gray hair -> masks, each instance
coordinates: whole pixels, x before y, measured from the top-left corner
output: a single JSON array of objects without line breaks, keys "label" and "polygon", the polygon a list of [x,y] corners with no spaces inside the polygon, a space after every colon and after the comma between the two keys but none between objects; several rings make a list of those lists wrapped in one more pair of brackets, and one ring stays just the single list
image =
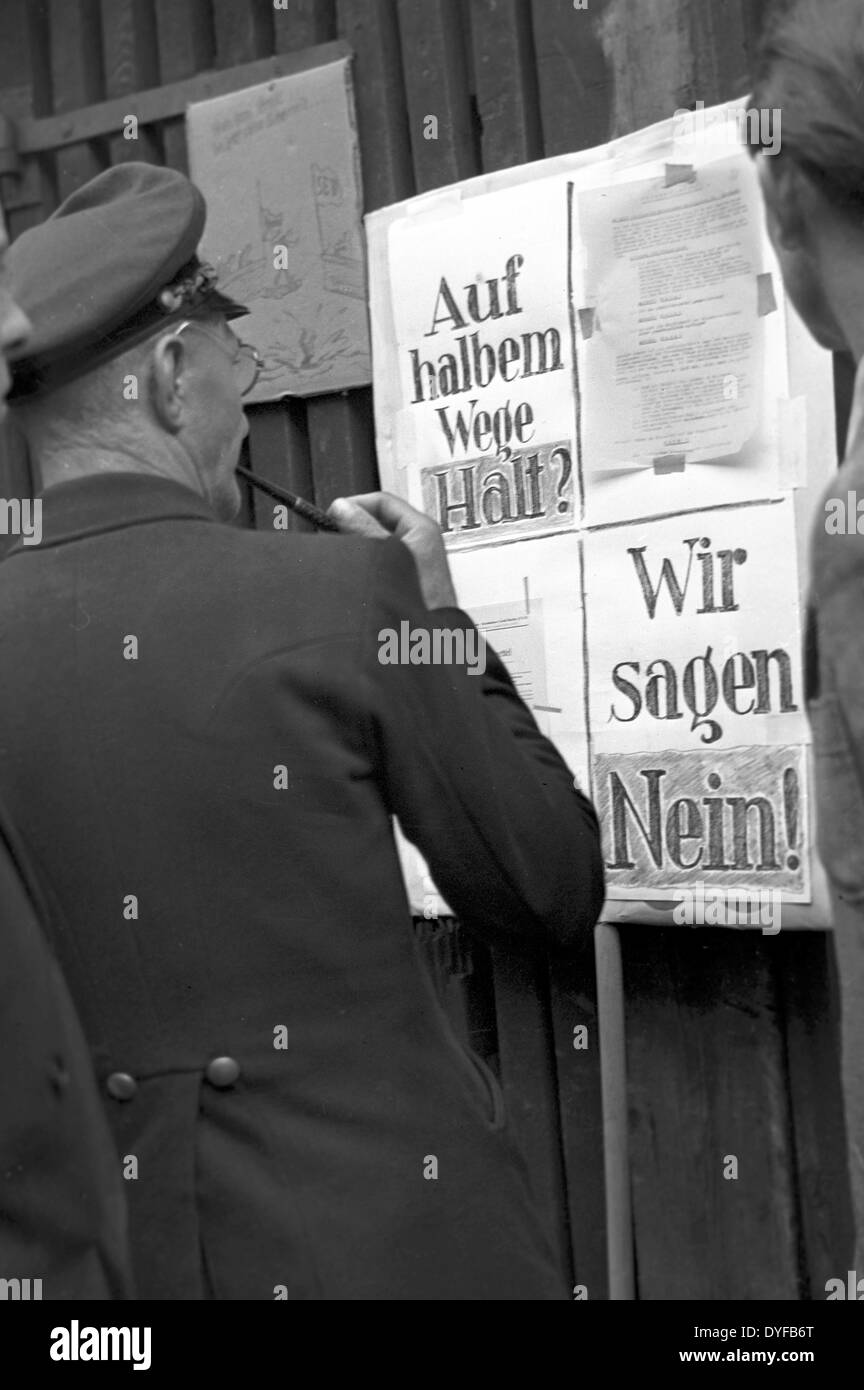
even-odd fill
[{"label": "gray hair", "polygon": [[864,217],[864,6],[860,0],[797,0],[777,13],[762,41],[758,55],[754,100],[756,106],[781,110],[783,153],[797,163],[820,188],[831,203],[848,214]]},{"label": "gray hair", "polygon": [[95,431],[123,432],[123,425],[134,411],[134,402],[144,397],[148,388],[146,378],[146,360],[153,342],[137,346],[80,377],[56,387],[45,394],[10,402],[10,408],[14,422],[28,440],[42,448],[55,448],[89,439]]}]

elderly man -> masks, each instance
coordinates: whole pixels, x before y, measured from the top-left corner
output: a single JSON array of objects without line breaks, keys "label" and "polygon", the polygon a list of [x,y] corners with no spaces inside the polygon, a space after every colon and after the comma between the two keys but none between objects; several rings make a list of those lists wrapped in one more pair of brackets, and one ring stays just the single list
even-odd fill
[{"label": "elderly man", "polygon": [[472,629],[455,602],[440,535],[433,523],[393,497],[356,499],[337,510],[343,530],[374,530],[380,538],[251,533],[228,524],[240,504],[234,469],[246,424],[240,401],[256,365],[228,325],[244,309],[221,295],[195,253],[206,215],[202,196],[180,173],[129,163],[100,175],[11,248],[13,284],[38,329],[14,367],[14,411],[44,481],[43,544],[11,551],[0,590],[5,678],[0,689],[0,778],[14,819],[71,923],[58,941],[93,1050],[128,1181],[136,1278],[141,1298],[356,1299],[556,1299],[568,1294],[547,1246],[495,1076],[455,1041],[418,959],[392,831],[392,816],[424,854],[452,906],[498,948],[575,947],[589,935],[602,903],[603,877],[596,816],[489,650],[484,675],[462,665],[382,664],[378,636],[383,629]]},{"label": "elderly man", "polygon": [[[24,849],[0,811],[0,1298],[27,1300],[105,1299],[125,1296],[130,1289],[122,1175],[96,1087],[87,1046],[66,987],[38,920],[49,915],[27,868]],[[0,421],[9,381],[4,355],[23,346],[32,328],[0,276]],[[0,221],[0,273],[6,242]]]}]

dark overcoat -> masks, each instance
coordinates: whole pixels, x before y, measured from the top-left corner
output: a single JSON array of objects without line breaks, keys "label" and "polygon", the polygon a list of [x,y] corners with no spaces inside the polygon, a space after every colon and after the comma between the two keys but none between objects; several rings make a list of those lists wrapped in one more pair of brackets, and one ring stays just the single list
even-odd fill
[{"label": "dark overcoat", "polygon": [[16,838],[0,812],[0,1281],[0,1299],[34,1301],[119,1298],[131,1295],[123,1180],[94,1076],[90,1055],[73,1003],[42,928],[45,908]]},{"label": "dark overcoat", "polygon": [[150,475],[112,473],[63,484],[45,494],[42,544],[13,548],[0,574],[0,638],[5,666],[0,699],[0,778],[13,820],[69,922],[57,942],[88,1035],[121,1157],[136,1160],[137,1177],[127,1182],[136,1282],[144,1298],[435,1299],[542,1299],[568,1296],[549,1250],[494,1075],[459,1047],[417,954],[390,817],[422,851],[452,908],[496,947],[572,946],[588,937],[602,902],[602,867],[595,814],[494,657],[483,677],[455,665],[381,664],[380,632],[469,623],[463,612],[424,609],[413,558],[400,540],[256,533],[219,523],[196,493]]}]

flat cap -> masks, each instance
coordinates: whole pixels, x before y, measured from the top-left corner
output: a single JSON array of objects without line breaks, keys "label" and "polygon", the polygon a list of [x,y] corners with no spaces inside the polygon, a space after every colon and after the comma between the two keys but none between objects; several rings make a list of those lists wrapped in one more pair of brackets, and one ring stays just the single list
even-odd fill
[{"label": "flat cap", "polygon": [[199,261],[196,252],[206,220],[205,198],[190,180],[175,170],[140,162],[128,162],[106,170],[70,195],[45,222],[21,234],[7,251],[6,262],[12,294],[31,320],[34,332],[10,364],[12,379],[11,400],[40,393],[83,375],[170,323],[212,312],[235,318],[249,311],[217,290],[213,270]]}]

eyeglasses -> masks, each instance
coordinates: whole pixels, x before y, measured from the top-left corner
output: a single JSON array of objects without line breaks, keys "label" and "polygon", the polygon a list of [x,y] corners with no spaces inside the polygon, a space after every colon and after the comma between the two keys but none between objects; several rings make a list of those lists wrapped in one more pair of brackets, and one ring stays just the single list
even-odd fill
[{"label": "eyeglasses", "polygon": [[[256,349],[240,340],[232,333],[236,348],[231,360],[240,395],[244,396],[249,393],[257,381],[264,364]],[[172,336],[179,336],[185,329],[195,329],[207,337],[226,353],[230,352],[228,345],[197,320],[188,320],[181,323]]]}]

